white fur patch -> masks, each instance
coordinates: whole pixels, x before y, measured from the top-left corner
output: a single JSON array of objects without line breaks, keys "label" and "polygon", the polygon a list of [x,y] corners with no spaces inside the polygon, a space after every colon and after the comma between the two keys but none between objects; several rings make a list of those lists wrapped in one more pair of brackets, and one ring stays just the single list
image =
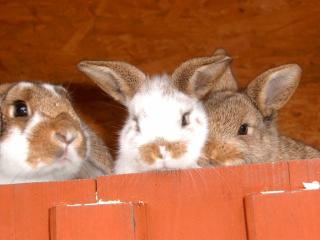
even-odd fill
[{"label": "white fur patch", "polygon": [[16,85],[16,86],[21,89],[26,89],[34,87],[34,85],[32,83],[28,82],[21,82]]},{"label": "white fur patch", "polygon": [[41,86],[53,94],[53,95],[58,96],[60,95],[56,92],[56,91],[53,85],[49,84],[42,84]]},{"label": "white fur patch", "polygon": [[32,133],[32,130],[40,123],[43,121],[43,118],[39,112],[35,112],[31,119],[28,122],[24,131],[24,135],[26,136],[27,139]]},{"label": "white fur patch", "polygon": [[8,136],[1,142],[0,147],[0,183],[4,181],[6,182],[6,178],[11,178],[12,182],[15,178],[19,178],[19,174],[26,172],[31,170],[31,167],[27,164],[27,160],[29,152],[29,144],[27,139],[21,132],[18,128],[16,128],[11,130]]},{"label": "white fur patch", "polygon": [[86,141],[86,152],[85,159],[88,159],[90,156],[92,150],[91,146],[92,142],[91,140],[90,129],[88,129],[88,128],[85,124],[81,123],[81,129],[85,137]]},{"label": "white fur patch", "polygon": [[10,179],[10,183],[11,182],[19,181],[20,178],[33,171],[32,167],[27,163],[28,156],[30,150],[28,138],[32,133],[32,129],[38,125],[43,119],[39,113],[35,113],[33,117],[29,120],[25,129],[23,132],[17,128],[12,129],[7,136],[0,145],[0,173],[1,177],[0,182],[7,181],[6,178]]},{"label": "white fur patch", "polygon": [[248,133],[248,135],[252,135],[254,131],[254,128],[249,126],[248,129],[247,135]]},{"label": "white fur patch", "polygon": [[225,166],[235,166],[244,164],[244,160],[242,159],[232,159],[234,160],[227,161],[222,164]]}]

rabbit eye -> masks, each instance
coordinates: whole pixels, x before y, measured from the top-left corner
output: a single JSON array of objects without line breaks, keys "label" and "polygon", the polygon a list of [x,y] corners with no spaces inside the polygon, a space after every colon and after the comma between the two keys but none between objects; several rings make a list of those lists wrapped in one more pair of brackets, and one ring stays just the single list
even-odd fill
[{"label": "rabbit eye", "polygon": [[140,132],[139,121],[138,122],[138,117],[134,116],[133,119],[133,120],[135,123],[135,128],[137,132]]},{"label": "rabbit eye", "polygon": [[248,125],[249,124],[245,123],[241,125],[238,131],[238,135],[247,135],[248,131]]},{"label": "rabbit eye", "polygon": [[187,112],[182,115],[181,126],[184,127],[188,125],[189,125],[190,121],[190,112]]},{"label": "rabbit eye", "polygon": [[25,102],[21,100],[18,100],[14,102],[14,117],[24,117],[28,116],[28,108]]}]

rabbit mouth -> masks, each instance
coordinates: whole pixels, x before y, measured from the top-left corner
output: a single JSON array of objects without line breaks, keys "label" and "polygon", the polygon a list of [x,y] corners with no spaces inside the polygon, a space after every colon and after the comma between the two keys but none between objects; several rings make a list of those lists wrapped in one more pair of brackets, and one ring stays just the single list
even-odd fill
[{"label": "rabbit mouth", "polygon": [[57,157],[55,161],[58,164],[64,164],[73,162],[72,150],[70,146],[66,145],[64,148]]},{"label": "rabbit mouth", "polygon": [[61,164],[68,163],[66,162],[71,162],[71,159],[66,156],[63,156],[61,157],[55,160],[57,161],[54,162]]},{"label": "rabbit mouth", "polygon": [[160,165],[159,170],[165,170],[163,171],[173,170],[180,169],[177,167],[169,166],[171,165],[165,162],[167,161],[162,161],[161,166]]}]

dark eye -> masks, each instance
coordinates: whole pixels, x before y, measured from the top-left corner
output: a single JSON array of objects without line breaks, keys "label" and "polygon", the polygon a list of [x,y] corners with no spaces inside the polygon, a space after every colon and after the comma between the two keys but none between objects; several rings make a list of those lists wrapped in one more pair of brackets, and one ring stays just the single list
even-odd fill
[{"label": "dark eye", "polygon": [[14,117],[24,117],[28,116],[28,108],[25,102],[21,100],[18,100],[14,102]]},{"label": "dark eye", "polygon": [[133,119],[133,120],[135,123],[135,127],[137,132],[140,132],[139,122],[138,117],[134,116]]},{"label": "dark eye", "polygon": [[247,135],[248,131],[248,125],[249,124],[245,123],[241,125],[238,131],[238,135]]},{"label": "dark eye", "polygon": [[184,127],[188,125],[189,125],[190,121],[190,112],[187,112],[182,115],[181,126]]}]

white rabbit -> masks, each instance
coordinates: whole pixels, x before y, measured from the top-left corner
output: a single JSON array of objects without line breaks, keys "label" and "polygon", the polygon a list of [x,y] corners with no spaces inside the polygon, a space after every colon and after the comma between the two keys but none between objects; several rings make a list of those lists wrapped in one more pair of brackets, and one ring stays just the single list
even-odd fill
[{"label": "white rabbit", "polygon": [[0,108],[1,112],[0,127],[0,184],[62,180],[69,179],[94,177],[110,173],[112,166],[112,159],[107,148],[103,143],[80,119],[74,110],[68,98],[68,93],[63,87],[54,85],[40,83],[26,82],[17,82],[19,83],[6,84],[0,85]]},{"label": "white rabbit", "polygon": [[104,61],[83,61],[78,64],[79,69],[87,75],[107,93],[127,107],[129,115],[121,131],[119,141],[119,151],[115,165],[114,173],[132,173],[156,170],[192,168],[199,167],[198,163],[208,132],[206,113],[200,100],[204,98],[211,90],[214,79],[220,77],[229,63],[231,58],[216,54],[214,56],[192,59],[182,64],[171,76],[165,75],[149,77],[133,66],[124,62]]}]

